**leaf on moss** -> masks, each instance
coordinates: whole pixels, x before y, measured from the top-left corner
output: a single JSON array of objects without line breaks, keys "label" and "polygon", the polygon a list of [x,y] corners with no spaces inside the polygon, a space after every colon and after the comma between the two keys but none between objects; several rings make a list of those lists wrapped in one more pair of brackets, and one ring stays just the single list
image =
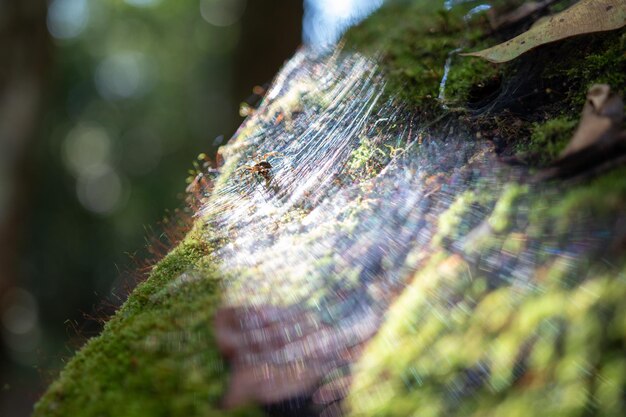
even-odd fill
[{"label": "leaf on moss", "polygon": [[546,19],[541,20],[527,31],[508,41],[478,52],[465,53],[460,55],[479,57],[495,63],[501,63],[511,61],[526,52],[539,46],[574,36],[583,34],[613,30],[621,28],[626,24],[626,2],[622,0],[582,0],[564,11]]},{"label": "leaf on moss", "polygon": [[626,154],[626,131],[621,130],[622,123],[624,118],[624,104],[622,98],[613,92],[608,85],[600,84],[592,86],[589,90],[579,125],[567,146],[553,163],[539,174],[540,179],[548,179],[558,177],[568,177],[600,168],[612,166]]},{"label": "leaf on moss", "polygon": [[619,132],[620,127],[624,116],[624,104],[622,100],[618,95],[611,91],[610,86],[601,84],[592,86],[588,92],[586,104],[583,109],[580,123],[570,142],[562,152],[559,159],[563,159],[576,153],[590,146],[599,144],[605,142],[612,142]]}]

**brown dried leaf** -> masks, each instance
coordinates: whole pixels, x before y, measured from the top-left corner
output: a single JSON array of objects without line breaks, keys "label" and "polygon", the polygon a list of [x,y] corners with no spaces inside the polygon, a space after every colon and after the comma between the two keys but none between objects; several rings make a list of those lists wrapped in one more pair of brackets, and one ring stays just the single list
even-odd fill
[{"label": "brown dried leaf", "polygon": [[620,29],[626,24],[626,0],[582,0],[571,7],[562,12],[536,23],[531,29],[508,41],[478,52],[465,53],[460,55],[479,57],[495,63],[501,63],[513,60],[528,51],[539,46],[574,36],[583,34]]},{"label": "brown dried leaf", "polygon": [[611,91],[609,85],[594,85],[589,89],[579,125],[572,138],[560,155],[550,166],[539,173],[538,179],[542,180],[559,177],[570,177],[586,171],[597,170],[603,166],[612,167],[617,160],[626,153],[626,132],[620,130],[624,116],[624,104],[621,97]]},{"label": "brown dried leaf", "polygon": [[587,97],[587,101],[583,109],[580,123],[577,129],[569,143],[559,156],[559,160],[563,159],[580,151],[592,145],[612,140],[618,132],[622,121],[624,117],[624,105],[622,100],[617,94],[613,93],[608,85],[595,85],[590,88]]}]

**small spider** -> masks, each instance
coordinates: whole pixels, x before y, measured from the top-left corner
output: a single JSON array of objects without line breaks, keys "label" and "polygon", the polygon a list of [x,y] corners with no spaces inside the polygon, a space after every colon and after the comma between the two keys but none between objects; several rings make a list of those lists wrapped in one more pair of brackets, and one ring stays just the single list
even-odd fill
[{"label": "small spider", "polygon": [[235,172],[245,172],[252,177],[258,175],[265,180],[265,184],[268,189],[273,177],[271,171],[273,167],[268,160],[270,158],[274,157],[274,158],[283,156],[278,152],[270,152],[265,154],[260,157],[255,157],[252,165],[248,164],[242,166],[238,168]]}]

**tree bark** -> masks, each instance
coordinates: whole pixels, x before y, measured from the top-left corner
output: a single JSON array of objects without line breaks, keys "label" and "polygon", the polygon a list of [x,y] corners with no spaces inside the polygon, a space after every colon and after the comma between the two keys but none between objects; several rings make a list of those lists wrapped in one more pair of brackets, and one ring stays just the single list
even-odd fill
[{"label": "tree bark", "polygon": [[2,308],[2,299],[7,290],[17,284],[19,242],[24,218],[28,207],[29,192],[32,186],[28,172],[28,160],[29,151],[34,144],[41,115],[45,82],[50,62],[50,38],[47,31],[46,20],[47,1],[43,0],[24,0],[16,1],[2,0],[0,4],[0,312]]}]

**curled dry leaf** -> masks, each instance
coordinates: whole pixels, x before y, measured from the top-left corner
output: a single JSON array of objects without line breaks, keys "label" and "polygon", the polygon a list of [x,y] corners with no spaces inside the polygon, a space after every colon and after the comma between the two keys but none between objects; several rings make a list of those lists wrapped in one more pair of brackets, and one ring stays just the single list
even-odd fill
[{"label": "curled dry leaf", "polygon": [[622,100],[617,94],[613,93],[608,85],[594,85],[590,89],[587,95],[587,101],[583,109],[580,123],[572,138],[567,146],[559,156],[559,161],[578,152],[592,145],[599,145],[604,143],[613,141],[617,134],[624,116],[624,105]]},{"label": "curled dry leaf", "polygon": [[559,177],[571,177],[587,171],[603,167],[614,166],[613,162],[626,154],[626,132],[620,130],[624,116],[624,104],[622,98],[613,92],[608,85],[593,85],[588,92],[587,98],[578,127],[569,143],[559,156],[550,166],[539,173],[538,179],[547,179]]},{"label": "curled dry leaf", "polygon": [[626,24],[626,0],[582,0],[571,7],[562,12],[536,23],[531,29],[508,41],[478,52],[465,53],[460,55],[479,57],[495,63],[501,63],[513,60],[528,51],[539,46],[574,36],[583,34],[613,30],[621,28]]}]

